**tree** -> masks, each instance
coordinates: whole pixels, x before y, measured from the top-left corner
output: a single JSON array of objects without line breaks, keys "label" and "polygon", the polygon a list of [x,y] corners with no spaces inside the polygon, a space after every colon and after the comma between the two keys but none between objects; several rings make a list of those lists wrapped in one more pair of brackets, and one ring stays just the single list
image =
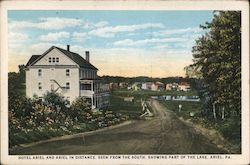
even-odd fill
[{"label": "tree", "polygon": [[193,48],[193,63],[189,68],[194,68],[201,73],[203,87],[203,96],[207,100],[204,106],[213,110],[214,117],[219,116],[223,119],[227,116],[235,115],[240,117],[241,111],[241,13],[238,11],[214,11],[214,17],[211,23],[205,23],[207,24],[201,27],[207,31],[205,35],[196,40],[196,44]]}]

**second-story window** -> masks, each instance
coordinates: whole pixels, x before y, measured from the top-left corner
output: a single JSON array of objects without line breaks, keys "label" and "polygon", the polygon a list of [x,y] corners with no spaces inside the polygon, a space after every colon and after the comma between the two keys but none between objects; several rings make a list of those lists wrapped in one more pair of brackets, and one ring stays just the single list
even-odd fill
[{"label": "second-story window", "polygon": [[38,69],[38,76],[42,76],[42,69]]},{"label": "second-story window", "polygon": [[49,57],[49,63],[51,63],[51,57]]},{"label": "second-story window", "polygon": [[70,70],[68,69],[66,69],[66,76],[70,76]]},{"label": "second-story window", "polygon": [[55,62],[55,58],[53,56],[52,60],[53,58],[53,62]]},{"label": "second-story window", "polygon": [[40,81],[38,84],[38,89],[41,90],[42,90],[42,83]]},{"label": "second-story window", "polygon": [[70,83],[68,81],[66,84],[66,89],[70,89]]},{"label": "second-story window", "polygon": [[58,63],[59,62],[59,58],[57,56],[56,58],[56,62]]}]

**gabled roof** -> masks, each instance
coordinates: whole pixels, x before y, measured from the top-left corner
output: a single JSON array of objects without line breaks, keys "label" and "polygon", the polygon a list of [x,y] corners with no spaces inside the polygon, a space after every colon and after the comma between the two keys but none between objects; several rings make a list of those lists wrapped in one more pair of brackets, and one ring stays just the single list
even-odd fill
[{"label": "gabled roof", "polygon": [[86,68],[91,69],[98,70],[97,68],[87,61],[80,55],[76,53],[69,51],[66,50],[55,46],[52,46],[51,48],[46,51],[46,52],[41,55],[35,55],[35,57],[33,57],[34,55],[32,56],[26,66],[31,66],[33,65],[42,58],[49,52],[53,49],[55,48],[57,49],[72,60],[82,68]]},{"label": "gabled roof", "polygon": [[73,52],[62,49],[63,48],[55,47],[58,49],[63,53],[66,55],[81,67],[86,68],[98,70],[97,68],[87,61],[82,57],[78,54]]},{"label": "gabled roof", "polygon": [[31,64],[41,56],[42,55],[32,55],[28,62],[27,62],[26,66],[29,66]]}]

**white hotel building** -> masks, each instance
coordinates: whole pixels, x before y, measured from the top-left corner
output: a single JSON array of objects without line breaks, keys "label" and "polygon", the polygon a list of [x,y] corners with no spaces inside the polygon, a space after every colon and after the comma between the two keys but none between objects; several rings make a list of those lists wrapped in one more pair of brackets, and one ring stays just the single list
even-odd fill
[{"label": "white hotel building", "polygon": [[64,98],[69,100],[71,102],[75,99],[80,96],[86,97],[91,101],[92,109],[105,107],[109,105],[109,88],[108,84],[104,84],[99,78],[97,74],[98,69],[90,63],[89,58],[89,53],[87,50],[85,59],[78,54],[70,51],[70,47],[71,46],[67,45],[67,50],[57,47],[53,46],[41,55],[32,55],[28,62],[26,66],[26,97],[32,97],[36,94],[41,99],[45,93],[49,91],[54,91],[61,94]]}]

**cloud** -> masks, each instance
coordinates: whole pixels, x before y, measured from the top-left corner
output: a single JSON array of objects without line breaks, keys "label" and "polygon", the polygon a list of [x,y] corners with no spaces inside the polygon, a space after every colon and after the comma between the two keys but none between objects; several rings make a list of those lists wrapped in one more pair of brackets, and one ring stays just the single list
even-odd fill
[{"label": "cloud", "polygon": [[10,32],[8,35],[8,39],[10,44],[13,43],[17,43],[27,41],[27,40],[29,37],[27,34],[23,33]]},{"label": "cloud", "polygon": [[90,37],[88,37],[86,32],[74,32],[72,35],[73,38],[72,39],[78,42],[83,41],[89,38]]},{"label": "cloud", "polygon": [[88,34],[99,37],[109,38],[114,37],[116,33],[127,32],[133,32],[137,30],[141,30],[151,28],[164,28],[164,25],[160,23],[154,23],[156,24],[150,23],[145,23],[145,24],[127,25],[109,26],[98,28],[91,31]]},{"label": "cloud", "polygon": [[11,21],[9,24],[9,28],[12,29],[17,29],[30,28],[47,29],[54,29],[58,30],[59,29],[63,29],[69,27],[73,27],[82,25],[83,21],[79,19],[70,18],[54,17],[42,17],[44,18],[40,18],[38,22],[22,21]]},{"label": "cloud", "polygon": [[45,35],[42,35],[38,38],[42,41],[58,41],[60,39],[65,39],[70,37],[70,33],[66,32],[57,32],[53,33],[49,33]]},{"label": "cloud", "polygon": [[109,23],[105,21],[102,21],[97,23],[96,22],[95,27],[103,27],[108,25]]},{"label": "cloud", "polygon": [[151,43],[158,43],[175,42],[184,42],[188,40],[184,38],[152,38],[152,39],[136,40],[128,39],[117,41],[113,43],[116,46],[140,46]]},{"label": "cloud", "polygon": [[156,36],[161,36],[172,35],[177,34],[192,33],[200,33],[204,31],[204,30],[198,27],[188,27],[190,28],[175,29],[168,29],[156,32],[151,33]]}]

